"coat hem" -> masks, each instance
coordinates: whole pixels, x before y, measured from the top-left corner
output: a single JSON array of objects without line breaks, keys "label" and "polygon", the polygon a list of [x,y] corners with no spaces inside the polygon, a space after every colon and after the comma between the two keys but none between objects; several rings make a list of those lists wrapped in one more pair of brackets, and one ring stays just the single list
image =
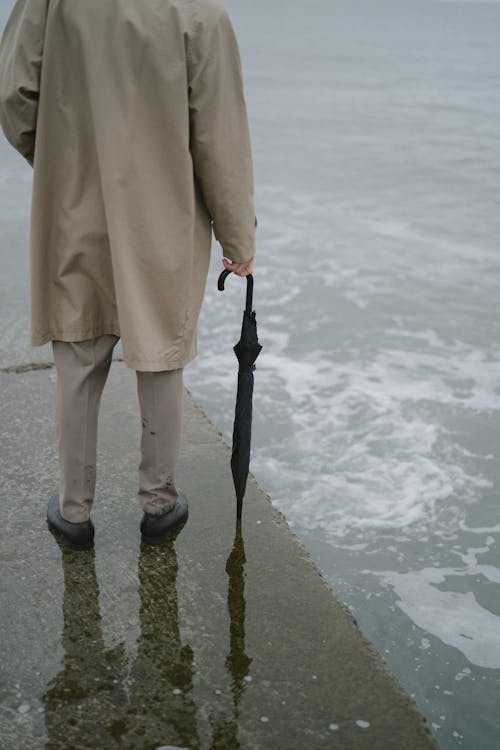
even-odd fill
[{"label": "coat hem", "polygon": [[131,369],[143,372],[158,372],[182,369],[195,359],[198,353],[192,353],[184,358],[170,358],[155,360],[143,360],[124,356],[123,358],[126,365]]},{"label": "coat hem", "polygon": [[52,328],[42,332],[33,331],[31,335],[31,346],[42,346],[54,340],[58,340],[68,342],[77,342],[91,339],[103,335],[112,335],[121,336],[119,324],[115,321],[108,322],[84,328],[80,327],[73,329],[66,327],[62,328]]},{"label": "coat hem", "polygon": [[[116,321],[111,323],[85,328],[80,327],[73,329],[65,327],[60,329],[54,328],[42,333],[31,332],[31,346],[42,346],[54,340],[69,342],[78,342],[96,338],[102,335],[114,335],[121,338],[120,326]],[[182,369],[195,359],[198,353],[196,344],[187,350],[189,351],[183,356],[176,354],[175,356],[167,355],[163,357],[148,359],[127,356],[124,350],[123,360],[130,369],[146,372],[157,372],[171,370]]]}]

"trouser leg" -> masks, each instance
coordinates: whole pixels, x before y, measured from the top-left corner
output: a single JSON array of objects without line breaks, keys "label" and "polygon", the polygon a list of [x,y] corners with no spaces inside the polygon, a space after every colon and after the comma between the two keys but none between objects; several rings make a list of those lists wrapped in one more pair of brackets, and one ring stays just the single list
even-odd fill
[{"label": "trouser leg", "polygon": [[182,418],[183,368],[175,370],[156,372],[147,372],[137,371],[137,383],[142,422],[141,451],[141,460],[139,468],[139,501],[145,513],[161,514],[169,511],[175,504],[177,497],[174,475],[180,446]]},{"label": "trouser leg", "polygon": [[96,453],[98,414],[102,392],[109,372],[113,349],[119,337],[112,335],[104,335],[94,339],[77,342],[52,341],[57,376],[56,397],[56,426],[60,464],[60,491],[59,498],[61,515],[65,520],[76,523],[88,520],[95,492],[96,472]]}]

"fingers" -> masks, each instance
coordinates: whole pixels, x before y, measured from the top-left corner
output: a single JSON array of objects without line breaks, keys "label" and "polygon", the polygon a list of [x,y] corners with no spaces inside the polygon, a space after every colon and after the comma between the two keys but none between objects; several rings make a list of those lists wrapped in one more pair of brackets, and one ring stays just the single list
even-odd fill
[{"label": "fingers", "polygon": [[239,265],[234,269],[232,269],[234,274],[241,277],[244,277],[250,274],[251,272],[248,267],[249,266],[243,265]]},{"label": "fingers", "polygon": [[225,259],[223,259],[223,264],[226,269],[241,277],[244,277],[252,273],[253,273],[253,257],[249,262],[241,264],[242,263],[231,263]]}]

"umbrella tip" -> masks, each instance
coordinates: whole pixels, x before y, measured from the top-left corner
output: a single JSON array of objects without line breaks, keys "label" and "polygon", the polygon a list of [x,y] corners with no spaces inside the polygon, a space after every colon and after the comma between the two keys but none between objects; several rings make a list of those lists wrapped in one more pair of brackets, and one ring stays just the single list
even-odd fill
[{"label": "umbrella tip", "polygon": [[241,526],[242,510],[242,502],[243,498],[238,498],[237,501],[237,517],[236,515],[237,520],[237,524],[239,523]]}]

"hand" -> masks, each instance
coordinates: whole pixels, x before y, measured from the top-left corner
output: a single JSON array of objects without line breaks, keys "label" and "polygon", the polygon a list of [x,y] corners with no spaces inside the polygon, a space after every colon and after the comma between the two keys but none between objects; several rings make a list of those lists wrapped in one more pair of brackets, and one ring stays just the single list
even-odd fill
[{"label": "hand", "polygon": [[232,272],[236,275],[243,277],[247,276],[253,273],[254,265],[254,258],[251,258],[248,262],[244,263],[230,263],[225,259],[222,260],[225,269]]}]

